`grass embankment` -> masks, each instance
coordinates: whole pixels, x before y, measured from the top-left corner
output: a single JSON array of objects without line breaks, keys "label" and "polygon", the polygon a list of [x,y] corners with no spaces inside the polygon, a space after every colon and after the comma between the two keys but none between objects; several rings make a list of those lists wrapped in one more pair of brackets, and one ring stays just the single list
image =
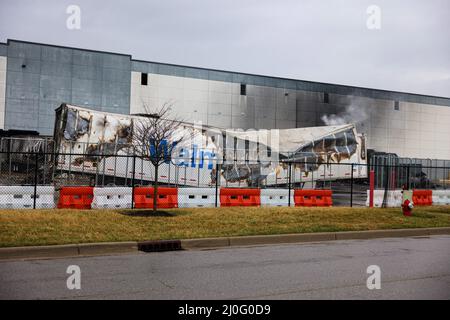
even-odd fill
[{"label": "grass embankment", "polygon": [[413,217],[403,217],[400,208],[373,209],[363,208],[241,208],[216,208],[170,209],[166,211],[171,216],[130,216],[122,213],[140,213],[138,210],[0,210],[0,247],[117,241],[129,241],[213,237],[247,235],[322,232],[431,227],[450,227],[450,205],[441,207],[415,207]]}]

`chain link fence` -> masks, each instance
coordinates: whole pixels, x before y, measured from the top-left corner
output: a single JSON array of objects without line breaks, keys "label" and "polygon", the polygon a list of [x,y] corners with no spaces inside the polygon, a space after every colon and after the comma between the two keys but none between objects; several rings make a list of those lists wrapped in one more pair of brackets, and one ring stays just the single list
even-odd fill
[{"label": "chain link fence", "polygon": [[[209,194],[218,194],[220,188],[288,189],[291,195],[295,189],[332,189],[334,206],[365,206],[370,185],[369,176],[372,171],[374,188],[386,191],[405,188],[410,189],[448,189],[450,185],[450,160],[426,160],[401,158],[383,155],[371,157],[369,164],[344,163],[323,163],[307,161],[237,161],[218,163],[209,159],[172,159],[158,168],[158,187],[162,190],[167,187],[199,189],[206,194],[200,196],[205,198]],[[53,203],[58,203],[61,187],[84,186],[103,188],[127,188],[130,197],[123,196],[124,192],[116,194],[112,191],[104,192],[104,197],[122,197],[124,205],[133,207],[134,190],[138,187],[153,187],[155,179],[155,169],[151,162],[134,155],[92,154],[61,154],[50,152],[0,152],[0,208],[19,207],[23,202],[25,207],[51,207],[51,202],[46,195],[49,190],[54,190],[55,198]],[[149,190],[144,196],[152,198]],[[42,203],[46,198],[48,203]]]}]

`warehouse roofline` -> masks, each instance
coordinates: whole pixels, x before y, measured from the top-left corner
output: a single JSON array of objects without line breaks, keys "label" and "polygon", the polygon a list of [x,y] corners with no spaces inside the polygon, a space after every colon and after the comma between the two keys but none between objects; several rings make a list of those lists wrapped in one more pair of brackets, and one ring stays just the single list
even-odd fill
[{"label": "warehouse roofline", "polygon": [[344,95],[351,95],[376,99],[395,100],[407,102],[437,105],[450,106],[450,97],[436,96],[394,91],[353,86],[287,78],[262,75],[255,74],[189,66],[158,62],[133,59],[131,54],[127,54],[65,46],[34,42],[12,39],[8,39],[6,43],[0,43],[0,46],[7,46],[12,42],[76,50],[99,53],[116,55],[128,57],[131,62],[131,71],[160,74],[164,75],[220,81],[262,86],[266,86],[289,89],[316,92],[323,92]]}]

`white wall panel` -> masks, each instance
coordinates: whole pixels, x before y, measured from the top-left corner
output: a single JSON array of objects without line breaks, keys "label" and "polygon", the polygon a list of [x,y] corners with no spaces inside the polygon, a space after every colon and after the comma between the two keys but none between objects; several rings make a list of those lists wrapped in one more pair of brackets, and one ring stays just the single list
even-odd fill
[{"label": "white wall panel", "polygon": [[200,120],[205,124],[225,128],[260,129],[303,127],[323,125],[321,118],[324,115],[338,114],[346,111],[348,106],[362,109],[361,113],[355,117],[360,121],[356,123],[358,131],[366,134],[369,148],[373,148],[379,151],[394,152],[400,156],[449,158],[450,150],[450,107],[414,103],[400,102],[398,111],[394,109],[394,100],[385,100],[362,97],[329,94],[329,103],[323,103],[323,92],[312,92],[247,84],[246,96],[240,95],[240,84],[220,81],[149,74],[148,86],[140,86],[140,72],[133,72],[131,79],[131,113],[142,112],[142,102],[156,106],[171,99],[174,103],[175,113],[182,115],[186,121]]},{"label": "white wall panel", "polygon": [[220,81],[216,81],[210,80],[209,83],[209,91],[212,92],[219,93],[223,93],[228,94],[228,95],[232,93],[231,83],[222,82]]},{"label": "white wall panel", "polygon": [[183,79],[184,83],[184,89],[187,90],[193,89],[195,90],[206,91],[206,93],[209,89],[209,80],[199,79],[188,78],[185,78]]},{"label": "white wall panel", "polygon": [[208,91],[192,89],[184,88],[184,93],[183,95],[185,100],[190,101],[198,102],[202,102],[207,103],[208,101],[209,96]]},{"label": "white wall panel", "polygon": [[213,104],[217,103],[220,104],[224,104],[231,105],[232,100],[231,98],[231,94],[229,93],[214,92],[210,91],[209,94],[209,103]]},{"label": "white wall panel", "polygon": [[0,129],[4,129],[5,109],[6,84],[6,76],[7,62],[7,58],[3,56],[0,56]]},{"label": "white wall panel", "polygon": [[156,85],[160,87],[165,87],[179,89],[183,89],[184,85],[184,78],[182,77],[171,76],[161,75],[156,76],[157,80],[157,81]]}]

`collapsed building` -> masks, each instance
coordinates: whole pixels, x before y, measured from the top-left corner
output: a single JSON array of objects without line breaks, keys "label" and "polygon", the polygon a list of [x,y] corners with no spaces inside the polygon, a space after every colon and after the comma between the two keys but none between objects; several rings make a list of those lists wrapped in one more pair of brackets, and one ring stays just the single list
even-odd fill
[{"label": "collapsed building", "polygon": [[[237,131],[183,122],[176,131],[184,131],[188,134],[173,132],[174,137],[183,135],[187,137],[178,144],[160,171],[159,181],[170,183],[169,171],[180,171],[185,184],[197,185],[200,181],[206,185],[215,184],[217,164],[220,164],[220,177],[226,185],[254,186],[263,184],[271,185],[286,181],[288,174],[288,165],[292,163],[293,177],[308,179],[308,175],[312,176],[313,172],[324,172],[328,174],[317,175],[313,181],[333,178],[333,180],[349,178],[350,166],[335,166],[331,168],[331,164],[347,163],[366,164],[365,136],[357,134],[354,124],[308,128]],[[139,152],[140,148],[133,143],[134,128],[147,118],[101,112],[63,103],[57,110],[54,137],[56,153],[63,156],[64,161],[59,161],[60,168],[74,172],[93,173],[99,171],[111,172],[120,177],[127,177],[129,164],[117,164],[117,155],[138,157],[139,170],[147,175],[146,180],[152,180],[153,169],[148,158]],[[362,166],[355,170],[354,178],[367,177],[367,168]],[[174,141],[167,141],[168,145]]]}]

